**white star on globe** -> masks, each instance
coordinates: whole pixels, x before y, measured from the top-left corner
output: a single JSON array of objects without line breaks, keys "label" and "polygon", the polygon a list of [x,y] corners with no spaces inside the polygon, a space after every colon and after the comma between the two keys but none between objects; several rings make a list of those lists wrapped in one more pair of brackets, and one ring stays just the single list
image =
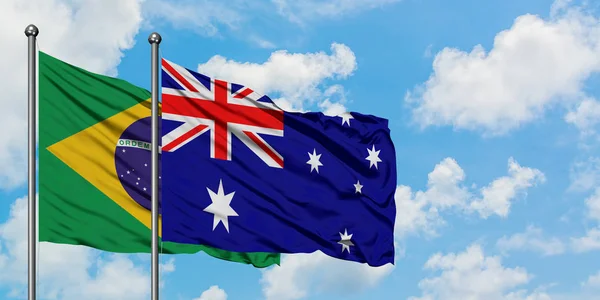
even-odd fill
[{"label": "white star on globe", "polygon": [[354,246],[354,245],[351,240],[353,234],[349,234],[347,233],[347,229],[345,229],[344,233],[339,233],[340,235],[340,241],[337,243],[342,245],[342,254],[346,249],[350,254],[350,246]]},{"label": "white star on globe", "polygon": [[318,174],[319,172],[318,166],[323,166],[323,165],[320,161],[321,154],[316,154],[316,149],[314,149],[312,155],[309,151],[308,153],[309,157],[309,161],[305,162],[311,166],[311,168],[310,172],[312,172],[314,170],[316,170]]},{"label": "white star on globe", "polygon": [[355,189],[355,193],[361,193],[362,195],[362,189],[363,185],[361,185],[359,180],[358,179],[356,184],[354,184]]},{"label": "white star on globe", "polygon": [[366,158],[370,163],[370,168],[373,166],[375,166],[377,170],[378,168],[377,162],[382,162],[383,161],[379,158],[379,154],[381,150],[375,150],[375,146],[373,145],[372,149],[368,149],[367,147],[367,150],[369,154]]},{"label": "white star on globe", "polygon": [[212,202],[209,206],[204,209],[205,212],[211,213],[214,215],[213,222],[213,232],[219,223],[223,223],[223,224],[228,233],[229,229],[228,217],[233,216],[238,216],[237,212],[230,206],[232,200],[235,193],[236,192],[232,192],[226,195],[223,188],[222,180],[220,180],[218,189],[217,193],[214,192],[207,187],[208,192]]}]

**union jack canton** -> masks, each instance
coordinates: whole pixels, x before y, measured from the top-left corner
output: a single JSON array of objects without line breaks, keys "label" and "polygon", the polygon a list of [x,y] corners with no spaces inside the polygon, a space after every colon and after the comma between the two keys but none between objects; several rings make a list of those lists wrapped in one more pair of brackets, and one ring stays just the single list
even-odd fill
[{"label": "union jack canton", "polygon": [[258,134],[283,137],[283,111],[274,104],[269,97],[261,95],[249,88],[238,84],[212,79],[206,76],[189,70],[162,58],[163,81],[162,94],[162,119],[183,122],[180,126],[162,137],[162,152],[174,152],[205,132],[210,132],[210,157],[223,160],[231,160],[232,154],[232,134],[241,141],[254,153],[270,167],[283,168],[283,157]]}]

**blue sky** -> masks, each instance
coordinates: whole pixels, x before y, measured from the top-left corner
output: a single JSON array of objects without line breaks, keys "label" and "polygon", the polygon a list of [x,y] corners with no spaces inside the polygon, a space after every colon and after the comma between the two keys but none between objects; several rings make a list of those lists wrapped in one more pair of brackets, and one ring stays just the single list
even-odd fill
[{"label": "blue sky", "polygon": [[[525,1],[353,0],[191,1],[138,0],[78,1],[32,1],[24,7],[11,0],[1,3],[0,18],[7,30],[0,33],[4,41],[1,58],[0,85],[6,92],[0,101],[8,114],[0,125],[10,129],[0,135],[0,216],[0,299],[20,298],[26,286],[25,202],[17,199],[26,195],[25,167],[25,38],[22,30],[31,21],[40,27],[39,49],[95,72],[113,75],[149,89],[150,49],[146,39],[153,30],[162,34],[161,56],[191,69],[254,87],[288,109],[318,111],[335,115],[347,110],[388,118],[396,150],[398,174],[396,236],[397,264],[376,269],[350,262],[334,260],[320,254],[284,256],[282,266],[259,271],[248,266],[220,261],[202,254],[160,258],[164,265],[162,299],[278,299],[600,299],[600,168],[599,139],[600,5],[592,1],[538,0]],[[149,256],[115,256],[81,247],[42,244],[40,255],[41,299],[125,299],[149,298]]]}]

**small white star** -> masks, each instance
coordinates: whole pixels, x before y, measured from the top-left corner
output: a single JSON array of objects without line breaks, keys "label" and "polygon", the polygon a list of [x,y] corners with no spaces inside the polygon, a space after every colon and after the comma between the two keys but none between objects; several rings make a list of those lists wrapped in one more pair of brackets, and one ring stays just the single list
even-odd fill
[{"label": "small white star", "polygon": [[144,166],[147,167],[147,164],[145,162]]},{"label": "small white star", "polygon": [[124,153],[127,151],[124,149],[121,151]]},{"label": "small white star", "polygon": [[140,179],[138,176],[137,180],[139,181]]},{"label": "small white star", "polygon": [[311,168],[310,172],[312,172],[314,170],[316,170],[318,174],[319,172],[318,167],[323,165],[320,161],[321,154],[316,154],[316,149],[314,149],[312,155],[309,151],[308,153],[309,157],[309,161],[305,162],[311,166]]},{"label": "small white star", "polygon": [[350,254],[350,246],[354,246],[354,245],[351,240],[353,235],[354,234],[349,234],[348,236],[347,229],[345,229],[344,234],[340,233],[340,241],[337,243],[342,245],[342,254],[346,249]]},{"label": "small white star", "polygon": [[136,185],[139,185],[139,182],[136,182]]},{"label": "small white star", "polygon": [[161,176],[157,177],[160,179],[161,179]]},{"label": "small white star", "polygon": [[120,175],[120,177],[123,177],[123,175]]},{"label": "small white star", "polygon": [[373,144],[372,150],[367,148],[369,155],[369,156],[365,158],[370,162],[370,168],[373,166],[377,167],[376,168],[377,170],[378,166],[377,163],[383,161],[379,158],[379,154],[381,150],[375,150],[375,146]]},{"label": "small white star", "polygon": [[144,191],[148,190],[144,187],[143,190]]},{"label": "small white star", "polygon": [[350,125],[350,119],[353,119],[353,117],[350,112],[346,112],[338,116],[342,118],[342,125],[343,125],[347,123],[349,127]]},{"label": "small white star", "polygon": [[219,223],[223,223],[223,224],[228,233],[229,231],[228,216],[238,216],[237,212],[230,206],[231,201],[234,196],[235,192],[232,192],[226,195],[225,195],[222,183],[222,180],[220,180],[218,189],[217,193],[214,192],[207,187],[208,192],[212,202],[209,206],[204,209],[205,212],[211,213],[214,215],[213,222],[213,232]]},{"label": "small white star", "polygon": [[355,193],[361,193],[362,195],[362,189],[363,185],[361,185],[359,180],[358,179],[356,184],[354,184],[355,189]]},{"label": "small white star", "polygon": [[128,169],[127,174],[130,174],[130,171]]}]

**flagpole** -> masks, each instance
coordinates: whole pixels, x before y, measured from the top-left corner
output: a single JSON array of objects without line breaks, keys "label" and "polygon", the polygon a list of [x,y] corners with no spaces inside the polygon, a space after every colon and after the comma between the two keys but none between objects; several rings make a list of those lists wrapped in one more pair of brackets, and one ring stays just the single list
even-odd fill
[{"label": "flagpole", "polygon": [[151,259],[151,300],[159,300],[159,279],[158,246],[158,202],[159,198],[158,187],[158,140],[159,136],[158,129],[159,122],[158,113],[158,77],[159,55],[158,56],[159,45],[162,39],[159,33],[154,32],[149,36],[148,40],[151,45],[151,91],[152,95],[151,104],[151,156],[152,154],[151,163],[151,201],[152,205],[151,210],[151,226],[152,230]]},{"label": "flagpole", "polygon": [[25,34],[28,39],[28,300],[36,300],[36,259],[37,225],[36,188],[36,125],[36,70],[36,38],[39,32],[38,28],[35,25],[31,24],[25,28]]}]

